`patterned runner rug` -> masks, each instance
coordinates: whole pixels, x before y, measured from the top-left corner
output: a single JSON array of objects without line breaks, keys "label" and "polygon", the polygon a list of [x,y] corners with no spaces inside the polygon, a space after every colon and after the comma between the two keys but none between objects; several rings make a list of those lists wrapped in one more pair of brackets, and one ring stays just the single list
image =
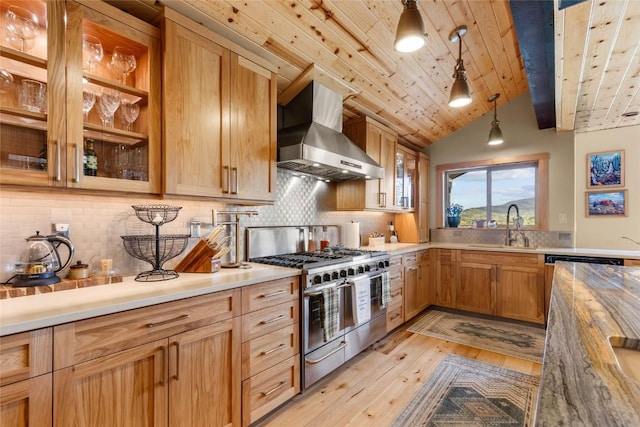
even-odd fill
[{"label": "patterned runner rug", "polygon": [[538,378],[480,362],[455,355],[449,355],[436,369],[433,374],[394,422],[392,427],[428,426],[532,426],[537,400]]},{"label": "patterned runner rug", "polygon": [[545,335],[545,329],[500,321],[484,319],[445,312],[437,310],[430,310],[409,328],[408,331],[494,352],[535,362],[542,363],[544,349]]}]

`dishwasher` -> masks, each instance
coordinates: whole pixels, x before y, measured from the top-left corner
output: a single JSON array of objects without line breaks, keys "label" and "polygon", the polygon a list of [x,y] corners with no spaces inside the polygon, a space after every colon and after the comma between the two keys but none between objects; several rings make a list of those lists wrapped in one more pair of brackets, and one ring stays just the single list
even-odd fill
[{"label": "dishwasher", "polygon": [[601,264],[610,265],[624,265],[624,259],[620,258],[572,255],[549,254],[545,254],[545,323],[546,323],[549,310],[554,270],[554,263],[561,261],[583,263]]}]

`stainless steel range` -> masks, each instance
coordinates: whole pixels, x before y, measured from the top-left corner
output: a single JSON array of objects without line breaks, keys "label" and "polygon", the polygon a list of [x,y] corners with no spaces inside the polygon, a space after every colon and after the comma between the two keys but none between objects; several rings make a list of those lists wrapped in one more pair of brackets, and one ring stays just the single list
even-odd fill
[{"label": "stainless steel range", "polygon": [[[303,248],[308,227],[262,227],[247,229],[247,257],[248,261],[302,269],[301,311],[303,346],[302,380],[303,388],[308,387],[386,335],[386,308],[383,304],[383,289],[388,283],[389,255],[384,252],[343,248],[335,245],[322,252],[277,252],[287,248]],[[270,250],[265,248],[270,241],[275,246]],[[261,256],[252,256],[255,252]]]}]

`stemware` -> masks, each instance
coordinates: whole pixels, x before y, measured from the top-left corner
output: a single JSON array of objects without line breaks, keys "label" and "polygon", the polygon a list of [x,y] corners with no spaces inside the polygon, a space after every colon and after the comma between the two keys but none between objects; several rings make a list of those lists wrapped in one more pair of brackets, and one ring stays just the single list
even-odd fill
[{"label": "stemware", "polygon": [[98,112],[100,117],[102,121],[103,126],[107,126],[114,127],[113,119],[114,115],[120,104],[120,94],[118,91],[106,89],[104,89],[96,104],[98,107]]},{"label": "stemware", "polygon": [[32,48],[35,44],[35,39],[39,33],[39,24],[37,16],[29,10],[19,6],[14,5],[10,5],[5,14],[5,40],[13,47],[22,52]]},{"label": "stemware", "polygon": [[140,109],[139,105],[132,103],[127,99],[123,99],[120,105],[119,111],[123,120],[125,124],[125,130],[131,131],[131,126],[137,119],[139,115]]},{"label": "stemware", "polygon": [[47,99],[46,85],[38,81],[25,79],[22,81],[19,93],[19,105],[32,112],[42,112],[46,111]]},{"label": "stemware", "polygon": [[100,40],[96,37],[87,34],[83,34],[83,63],[87,65],[86,71],[93,74],[95,68],[95,64],[100,62],[102,60],[104,53],[103,47]]},{"label": "stemware", "polygon": [[127,169],[130,163],[130,150],[128,146],[124,144],[119,144],[114,147],[114,160],[116,172],[116,177],[119,178],[127,179],[129,173]]},{"label": "stemware", "polygon": [[90,111],[94,106],[96,101],[96,97],[94,93],[90,91],[83,91],[83,103],[82,110],[83,108],[84,121],[87,121],[88,117],[88,114]]},{"label": "stemware", "polygon": [[113,50],[110,66],[116,72],[121,73],[121,80],[119,79],[120,83],[126,84],[126,80],[128,75],[135,69],[137,65],[135,55],[131,50],[125,47],[120,46],[116,46]]},{"label": "stemware", "polygon": [[14,80],[13,76],[11,73],[4,69],[0,68],[0,94],[8,92],[12,90]]}]

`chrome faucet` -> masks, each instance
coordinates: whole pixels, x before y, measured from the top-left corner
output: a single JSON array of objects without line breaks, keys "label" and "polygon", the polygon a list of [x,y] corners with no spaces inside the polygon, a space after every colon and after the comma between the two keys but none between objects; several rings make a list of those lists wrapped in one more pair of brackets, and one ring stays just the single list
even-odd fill
[{"label": "chrome faucet", "polygon": [[510,213],[512,208],[515,208],[516,212],[516,229],[520,231],[520,220],[519,209],[516,204],[510,204],[507,211],[506,228],[505,246],[512,246],[512,243],[517,242],[517,238],[512,238],[511,234],[510,223]]}]

